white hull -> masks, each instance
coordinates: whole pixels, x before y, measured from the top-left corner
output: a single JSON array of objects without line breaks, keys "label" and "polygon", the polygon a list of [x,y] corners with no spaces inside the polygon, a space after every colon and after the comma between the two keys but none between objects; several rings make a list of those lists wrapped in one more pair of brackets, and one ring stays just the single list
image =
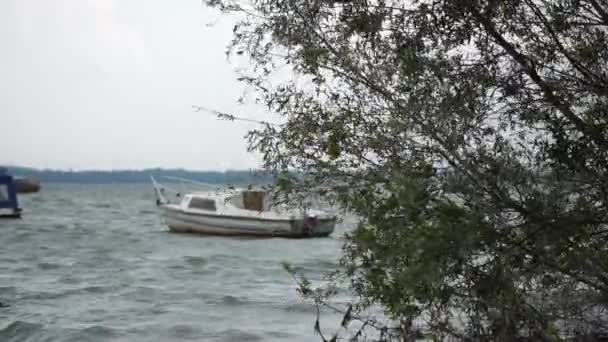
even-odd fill
[{"label": "white hull", "polygon": [[10,209],[6,208],[0,208],[0,218],[18,218],[21,216],[19,210]]},{"label": "white hull", "polygon": [[229,216],[187,212],[174,207],[162,205],[162,216],[165,223],[171,231],[215,235],[274,237],[315,237],[328,236],[333,232],[335,225],[335,218],[322,218],[312,223],[303,219],[287,219],[269,218],[246,216]]}]

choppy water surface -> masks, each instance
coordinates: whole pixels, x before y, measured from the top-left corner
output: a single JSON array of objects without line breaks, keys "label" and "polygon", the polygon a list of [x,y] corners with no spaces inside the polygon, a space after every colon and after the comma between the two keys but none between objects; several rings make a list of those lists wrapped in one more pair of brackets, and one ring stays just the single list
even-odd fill
[{"label": "choppy water surface", "polygon": [[11,306],[0,310],[0,341],[319,341],[313,330],[315,309],[298,299],[293,281],[282,268],[281,261],[287,261],[301,268],[313,280],[336,266],[340,250],[340,238],[347,225],[341,224],[330,238],[299,240],[277,239],[234,239],[169,233],[156,214],[153,193],[147,185],[47,185],[40,193],[20,197],[25,216],[20,220],[0,220],[0,300]]}]

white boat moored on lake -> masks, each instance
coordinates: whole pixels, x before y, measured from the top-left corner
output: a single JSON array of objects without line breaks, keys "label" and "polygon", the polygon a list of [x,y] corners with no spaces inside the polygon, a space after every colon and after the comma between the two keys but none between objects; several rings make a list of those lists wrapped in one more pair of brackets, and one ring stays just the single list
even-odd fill
[{"label": "white boat moored on lake", "polygon": [[271,208],[267,195],[264,191],[247,190],[194,192],[182,195],[180,203],[170,203],[164,195],[164,189],[152,178],[157,197],[157,204],[160,209],[162,219],[171,231],[177,232],[219,235],[265,237],[291,237],[296,238],[328,236],[333,232],[337,218],[322,211],[316,210],[279,210]]}]

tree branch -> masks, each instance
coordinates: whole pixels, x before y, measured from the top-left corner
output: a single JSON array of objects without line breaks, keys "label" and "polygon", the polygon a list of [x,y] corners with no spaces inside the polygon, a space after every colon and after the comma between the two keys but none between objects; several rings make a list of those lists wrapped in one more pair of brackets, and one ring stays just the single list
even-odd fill
[{"label": "tree branch", "polygon": [[604,24],[607,25],[608,25],[608,12],[602,8],[602,6],[595,0],[588,0],[591,4],[593,7],[598,13],[602,19]]},{"label": "tree branch", "polygon": [[523,69],[526,74],[539,86],[548,102],[555,107],[581,132],[589,135],[596,142],[598,146],[608,148],[605,140],[601,133],[590,127],[572,111],[570,107],[559,98],[555,93],[555,89],[544,81],[537,72],[526,56],[522,54],[499,33],[492,22],[473,5],[469,5],[469,9],[472,14],[487,32],[491,36],[495,39],[496,43],[502,47]]}]

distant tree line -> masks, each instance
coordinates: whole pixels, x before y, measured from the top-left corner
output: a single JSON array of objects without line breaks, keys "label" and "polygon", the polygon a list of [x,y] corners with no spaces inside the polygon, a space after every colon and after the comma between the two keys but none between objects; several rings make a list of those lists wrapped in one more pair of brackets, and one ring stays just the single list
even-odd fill
[{"label": "distant tree line", "polygon": [[157,178],[163,182],[171,182],[171,179],[161,178],[164,177],[174,177],[185,178],[201,182],[216,184],[247,184],[252,183],[259,184],[263,184],[271,182],[271,177],[260,173],[255,170],[230,170],[222,172],[220,171],[193,171],[181,169],[165,169],[157,168],[137,170],[119,170],[105,171],[101,170],[73,171],[28,168],[22,167],[7,167],[9,173],[15,176],[33,178],[46,183],[79,183],[92,184],[115,183],[139,183],[150,182],[150,176]]}]

